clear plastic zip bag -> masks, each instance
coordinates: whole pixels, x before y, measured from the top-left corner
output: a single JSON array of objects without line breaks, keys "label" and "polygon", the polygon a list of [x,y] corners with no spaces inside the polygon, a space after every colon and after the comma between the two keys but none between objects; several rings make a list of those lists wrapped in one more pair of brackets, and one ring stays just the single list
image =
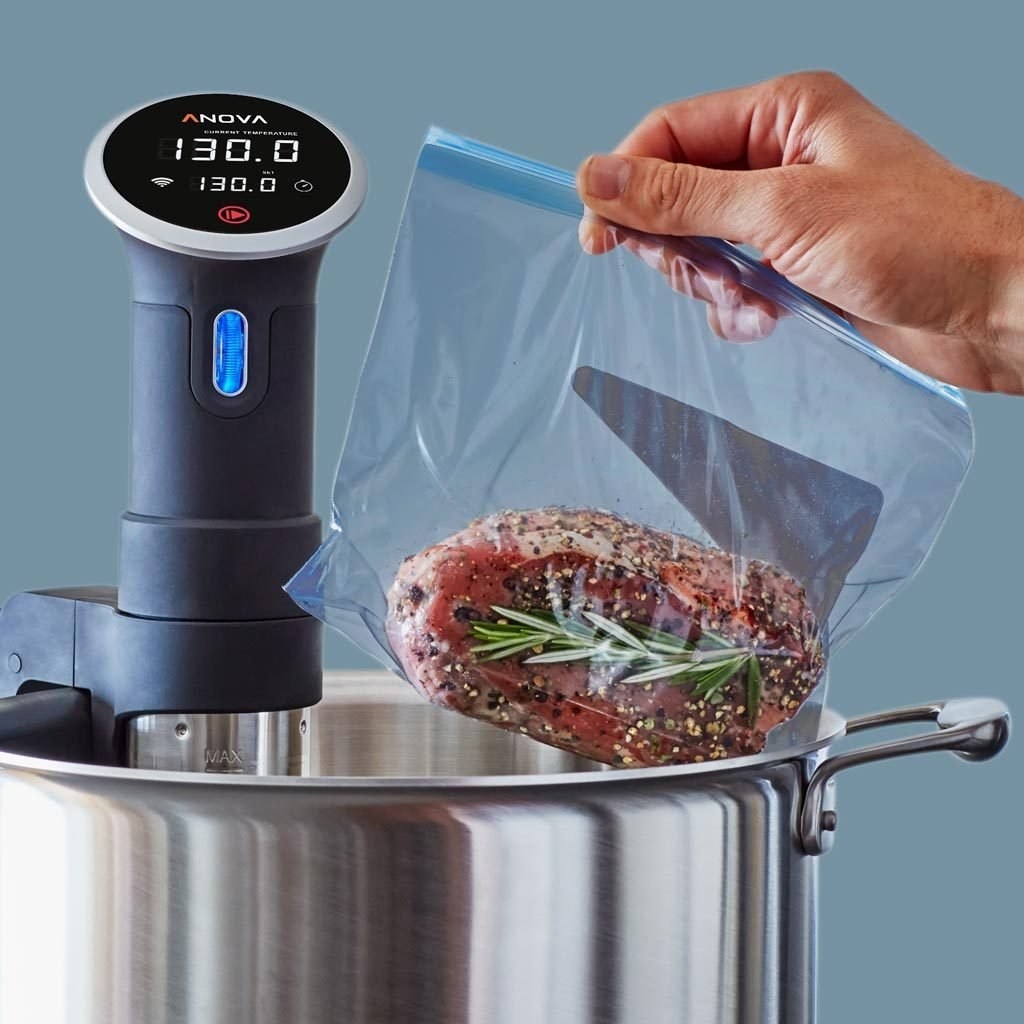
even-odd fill
[{"label": "clear plastic zip bag", "polygon": [[[742,251],[720,240],[632,237],[609,255],[589,256],[580,249],[577,229],[582,210],[570,174],[434,129],[421,152],[337,474],[333,526],[324,545],[287,587],[295,601],[406,678],[433,702],[606,763],[631,767],[718,760],[814,740],[825,695],[828,658],[914,575],[932,545],[969,466],[973,445],[972,420],[959,392],[903,366],[862,339],[846,322]],[[725,343],[709,326],[707,301],[719,295],[758,311],[769,336],[747,344]]]}]

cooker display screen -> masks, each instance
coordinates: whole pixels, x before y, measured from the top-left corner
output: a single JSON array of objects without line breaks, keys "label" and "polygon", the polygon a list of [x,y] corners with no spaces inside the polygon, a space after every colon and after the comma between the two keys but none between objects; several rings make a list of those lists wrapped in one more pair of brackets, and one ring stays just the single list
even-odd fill
[{"label": "cooker display screen", "polygon": [[341,196],[351,180],[351,162],[343,143],[330,129],[311,116],[286,105],[257,98],[226,94],[184,96],[156,103],[131,114],[112,131],[103,152],[104,171],[115,189],[129,202],[152,217],[186,228],[223,233],[267,232],[292,227],[326,212]]}]

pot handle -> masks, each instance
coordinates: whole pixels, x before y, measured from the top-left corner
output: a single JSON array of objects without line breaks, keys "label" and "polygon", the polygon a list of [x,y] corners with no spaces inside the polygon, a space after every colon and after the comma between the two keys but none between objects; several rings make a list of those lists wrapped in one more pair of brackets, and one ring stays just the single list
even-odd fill
[{"label": "pot handle", "polygon": [[837,823],[832,796],[832,781],[839,772],[856,766],[928,751],[949,751],[966,760],[980,762],[994,757],[1005,747],[1010,735],[1010,717],[1008,708],[1000,701],[986,697],[944,701],[872,714],[850,720],[846,726],[845,735],[889,725],[923,722],[936,722],[939,731],[874,745],[827,758],[815,768],[806,786],[799,822],[799,838],[805,853],[818,856],[831,848]]}]

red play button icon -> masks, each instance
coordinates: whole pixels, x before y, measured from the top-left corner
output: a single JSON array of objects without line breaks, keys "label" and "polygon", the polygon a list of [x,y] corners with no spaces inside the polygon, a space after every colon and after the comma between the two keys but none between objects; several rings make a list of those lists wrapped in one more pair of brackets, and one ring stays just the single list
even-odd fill
[{"label": "red play button icon", "polygon": [[223,207],[218,210],[218,218],[223,222],[234,225],[239,225],[248,221],[251,216],[250,211],[246,207],[235,205],[229,205]]}]

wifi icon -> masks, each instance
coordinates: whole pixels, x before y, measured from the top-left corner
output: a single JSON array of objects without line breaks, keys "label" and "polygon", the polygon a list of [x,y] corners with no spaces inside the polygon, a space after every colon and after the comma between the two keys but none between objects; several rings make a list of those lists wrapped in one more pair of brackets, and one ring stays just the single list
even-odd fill
[{"label": "wifi icon", "polygon": [[151,179],[152,183],[161,188],[163,188],[171,184],[174,179],[167,177],[156,177]]}]

